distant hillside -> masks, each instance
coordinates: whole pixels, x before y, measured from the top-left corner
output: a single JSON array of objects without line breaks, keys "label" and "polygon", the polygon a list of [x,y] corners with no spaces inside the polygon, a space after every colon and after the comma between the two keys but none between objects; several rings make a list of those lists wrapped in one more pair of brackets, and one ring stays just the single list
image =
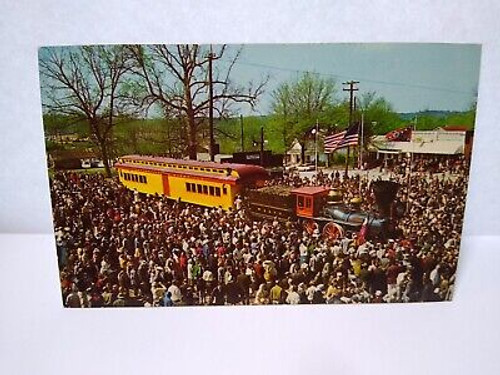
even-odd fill
[{"label": "distant hillside", "polygon": [[425,117],[446,118],[451,116],[455,116],[460,115],[467,113],[463,111],[464,112],[456,111],[432,110],[426,110],[428,111],[424,111],[405,113],[398,113],[398,114],[403,121],[411,121],[417,117]]}]

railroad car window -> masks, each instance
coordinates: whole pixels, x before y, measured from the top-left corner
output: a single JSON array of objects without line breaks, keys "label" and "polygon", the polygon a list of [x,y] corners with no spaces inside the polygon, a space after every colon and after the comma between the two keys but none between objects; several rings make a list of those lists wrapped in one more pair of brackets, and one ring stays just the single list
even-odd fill
[{"label": "railroad car window", "polygon": [[186,184],[186,190],[189,192],[191,192],[191,187],[190,183],[186,183],[185,186]]},{"label": "railroad car window", "polygon": [[310,208],[311,206],[311,198],[307,198],[306,201],[306,208]]},{"label": "railroad car window", "polygon": [[147,183],[147,176],[144,176],[144,183]]},{"label": "railroad car window", "polygon": [[298,202],[298,206],[299,208],[303,208],[304,206],[304,197],[302,196],[298,196],[297,198]]},{"label": "railroad car window", "polygon": [[215,195],[219,197],[221,196],[221,191],[219,187],[216,187],[215,190]]},{"label": "railroad car window", "polygon": [[224,195],[227,195],[227,188],[225,187],[224,186],[222,190]]},{"label": "railroad car window", "polygon": [[144,183],[145,183],[145,176],[142,176],[141,174],[140,179],[141,177],[141,182]]},{"label": "railroad car window", "polygon": [[208,187],[205,185],[203,185],[203,194],[209,195],[208,194]]},{"label": "railroad car window", "polygon": [[201,184],[197,184],[197,191],[198,193],[202,193],[202,188]]},{"label": "railroad car window", "polygon": [[213,186],[211,186],[210,185],[209,190],[210,195],[214,196],[215,194],[215,190]]},{"label": "railroad car window", "polygon": [[192,188],[191,186],[193,192],[196,192],[196,184],[192,183],[191,184]]}]

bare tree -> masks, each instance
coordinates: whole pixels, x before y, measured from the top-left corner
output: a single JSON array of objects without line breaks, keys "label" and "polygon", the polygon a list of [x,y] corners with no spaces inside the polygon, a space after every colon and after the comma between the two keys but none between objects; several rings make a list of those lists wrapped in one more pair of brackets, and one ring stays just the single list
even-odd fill
[{"label": "bare tree", "polygon": [[124,76],[131,67],[131,60],[127,50],[122,46],[84,46],[80,47],[48,47],[40,50],[39,59],[44,113],[50,114],[59,114],[78,121],[85,121],[88,125],[91,138],[98,148],[105,167],[107,176],[111,176],[109,163],[110,155],[110,145],[112,141],[112,129],[120,116],[126,113],[127,109],[120,99],[120,85]]},{"label": "bare tree", "polygon": [[130,49],[134,57],[136,78],[130,87],[134,87],[132,96],[139,97],[142,105],[148,108],[156,104],[164,109],[169,108],[178,112],[185,123],[187,130],[187,144],[188,154],[191,159],[196,159],[200,125],[207,119],[210,103],[208,92],[209,88],[208,75],[209,59],[212,59],[214,68],[212,84],[213,92],[213,107],[215,116],[220,118],[229,114],[234,103],[244,103],[253,107],[263,90],[266,80],[256,85],[249,83],[247,87],[235,85],[230,79],[231,73],[241,51],[238,51],[229,58],[225,44],[219,47],[212,54],[208,48],[197,45],[169,45],[131,46]]}]

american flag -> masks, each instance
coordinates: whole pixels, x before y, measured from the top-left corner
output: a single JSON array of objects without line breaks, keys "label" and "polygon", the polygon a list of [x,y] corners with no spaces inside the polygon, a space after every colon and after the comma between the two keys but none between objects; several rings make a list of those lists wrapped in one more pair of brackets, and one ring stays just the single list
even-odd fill
[{"label": "american flag", "polygon": [[325,137],[324,144],[324,148],[326,153],[331,153],[338,149],[346,147],[358,145],[359,140],[358,127],[357,125],[353,125],[348,129],[338,133],[331,135]]}]

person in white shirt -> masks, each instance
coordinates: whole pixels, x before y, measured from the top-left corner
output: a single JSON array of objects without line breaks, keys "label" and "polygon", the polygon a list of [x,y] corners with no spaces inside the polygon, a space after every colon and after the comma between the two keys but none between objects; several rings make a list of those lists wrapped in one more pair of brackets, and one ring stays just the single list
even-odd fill
[{"label": "person in white shirt", "polygon": [[179,287],[174,283],[166,290],[171,293],[171,298],[173,303],[176,304],[180,303],[182,300],[182,295],[181,291]]},{"label": "person in white shirt", "polygon": [[300,302],[300,296],[297,292],[297,287],[294,285],[292,285],[290,290],[286,299],[286,303],[292,305],[301,303]]}]

